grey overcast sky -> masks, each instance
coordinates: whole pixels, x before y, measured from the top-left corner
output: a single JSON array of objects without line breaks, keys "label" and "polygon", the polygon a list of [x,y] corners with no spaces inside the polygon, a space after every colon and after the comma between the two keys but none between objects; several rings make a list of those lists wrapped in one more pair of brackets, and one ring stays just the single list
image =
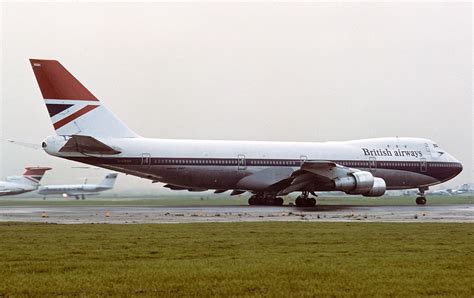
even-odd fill
[{"label": "grey overcast sky", "polygon": [[[387,136],[430,137],[463,162],[465,169],[449,186],[473,181],[472,6],[471,2],[457,3],[373,3],[101,3],[64,3],[2,3],[1,25],[2,49],[1,62],[2,84],[0,137],[39,143],[46,136],[54,133],[28,60],[29,57],[57,59],[89,89],[135,131],[144,136],[167,138],[309,141],[343,140]],[[106,171],[70,169],[81,164],[51,157],[41,151],[1,143],[0,176],[21,173],[24,166],[43,165],[55,167],[45,179],[45,183],[76,183],[87,174],[95,181]],[[159,190],[163,188],[142,179],[120,176],[118,188],[138,187]]]}]

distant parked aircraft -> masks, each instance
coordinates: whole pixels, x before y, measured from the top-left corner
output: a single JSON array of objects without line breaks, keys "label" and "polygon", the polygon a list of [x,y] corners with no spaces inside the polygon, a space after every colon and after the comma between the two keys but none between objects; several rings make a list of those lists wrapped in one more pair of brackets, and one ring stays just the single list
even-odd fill
[{"label": "distant parked aircraft", "polygon": [[110,173],[105,177],[103,181],[98,184],[86,184],[64,185],[51,185],[43,186],[39,188],[38,194],[42,195],[45,197],[51,195],[61,195],[64,197],[73,196],[77,199],[82,199],[84,200],[86,196],[96,195],[103,191],[109,190],[113,188],[115,181],[117,177],[117,173]]},{"label": "distant parked aircraft", "polygon": [[442,189],[438,190],[435,190],[427,192],[427,194],[432,195],[447,196],[451,196],[452,194],[448,188],[448,190]]},{"label": "distant parked aircraft", "polygon": [[466,183],[466,184],[461,185],[459,188],[451,190],[451,194],[456,195],[473,194],[474,194],[474,189],[471,185]]},{"label": "distant parked aircraft", "polygon": [[[237,195],[247,191],[253,194],[249,199],[249,205],[283,205],[281,196],[296,192],[302,193],[295,201],[297,206],[314,206],[317,201],[308,195],[317,191],[342,191],[348,194],[376,197],[381,196],[388,190],[418,188],[417,204],[426,204],[425,192],[429,187],[451,179],[462,171],[461,163],[431,140],[420,138],[402,138],[394,137],[337,142],[316,143],[304,142],[215,141],[154,139],[141,137],[130,129],[110,111],[69,72],[56,60],[29,59],[57,135],[45,138],[42,144],[43,149],[51,155],[149,179],[153,181],[166,183],[165,187],[175,190],[204,191],[210,189],[218,193],[231,190],[231,195]],[[337,119],[337,111],[326,111],[334,114],[335,121],[346,121],[348,125],[357,120]],[[129,108],[137,108],[132,99]],[[271,118],[271,107],[267,112]]]},{"label": "distant parked aircraft", "polygon": [[0,196],[13,195],[34,191],[38,188],[39,183],[43,176],[46,171],[51,170],[51,168],[47,167],[28,167],[24,169],[26,170],[22,176],[12,176],[6,177],[5,181],[0,181]]}]

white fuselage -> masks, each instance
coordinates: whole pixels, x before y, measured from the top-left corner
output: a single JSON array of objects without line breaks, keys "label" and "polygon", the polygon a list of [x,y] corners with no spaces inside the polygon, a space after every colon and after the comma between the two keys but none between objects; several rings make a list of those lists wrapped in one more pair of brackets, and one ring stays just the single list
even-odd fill
[{"label": "white fuselage", "polygon": [[[140,138],[101,138],[100,141],[121,152],[113,155],[84,154],[76,152],[59,152],[68,139],[60,136],[51,136],[45,140],[43,147],[49,154],[130,174],[137,176],[194,190],[215,189],[237,189],[249,191],[264,191],[265,186],[246,185],[239,182],[245,177],[269,168],[285,171],[298,171],[303,161],[330,161],[347,167],[369,171],[375,176],[384,179],[388,189],[403,189],[433,185],[450,179],[458,174],[462,169],[462,164],[430,140],[415,138],[383,138],[336,142],[313,143],[307,142],[272,142],[175,140]],[[333,190],[330,185],[316,185],[314,190]]]},{"label": "white fuselage", "polygon": [[37,189],[37,185],[19,183],[6,181],[0,181],[0,196],[13,195],[19,194],[32,191],[36,189]]},{"label": "white fuselage", "polygon": [[78,184],[76,185],[53,185],[41,186],[38,190],[38,194],[45,196],[52,195],[65,195],[72,196],[87,195],[96,194],[96,193],[111,189],[111,187],[105,187],[100,185],[86,184]]}]

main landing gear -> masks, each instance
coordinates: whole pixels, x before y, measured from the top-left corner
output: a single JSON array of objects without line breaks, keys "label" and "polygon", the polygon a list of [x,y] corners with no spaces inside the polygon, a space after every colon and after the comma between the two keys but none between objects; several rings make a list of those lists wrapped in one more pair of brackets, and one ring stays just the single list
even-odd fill
[{"label": "main landing gear", "polygon": [[261,205],[278,206],[282,206],[283,204],[283,199],[280,197],[276,197],[276,195],[268,194],[260,194],[260,193],[251,196],[248,201],[249,205]]},{"label": "main landing gear", "polygon": [[427,201],[425,195],[425,191],[429,189],[426,187],[420,187],[419,190],[419,194],[418,192],[419,197],[416,198],[416,204],[419,205],[425,205]]},{"label": "main landing gear", "polygon": [[296,198],[295,203],[297,207],[314,207],[316,204],[316,199],[314,198],[309,198],[309,192],[305,191],[306,192],[302,192],[302,194]]}]

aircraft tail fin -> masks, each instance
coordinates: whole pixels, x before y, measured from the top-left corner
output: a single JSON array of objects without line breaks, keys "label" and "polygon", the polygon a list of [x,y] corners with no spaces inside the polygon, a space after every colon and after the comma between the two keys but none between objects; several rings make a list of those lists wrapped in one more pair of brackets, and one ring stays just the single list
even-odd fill
[{"label": "aircraft tail fin", "polygon": [[116,173],[109,173],[99,184],[100,186],[109,188],[113,188],[117,177],[119,175]]},{"label": "aircraft tail fin", "polygon": [[51,168],[47,167],[27,167],[26,169],[25,167],[25,172],[23,173],[22,180],[27,184],[31,184],[36,185],[40,182],[46,171],[51,170]]},{"label": "aircraft tail fin", "polygon": [[103,138],[112,137],[138,137],[138,135],[131,130],[117,117],[102,104],[96,97],[56,60],[30,59],[30,62],[55,130],[58,135],[77,135],[77,134]]}]

